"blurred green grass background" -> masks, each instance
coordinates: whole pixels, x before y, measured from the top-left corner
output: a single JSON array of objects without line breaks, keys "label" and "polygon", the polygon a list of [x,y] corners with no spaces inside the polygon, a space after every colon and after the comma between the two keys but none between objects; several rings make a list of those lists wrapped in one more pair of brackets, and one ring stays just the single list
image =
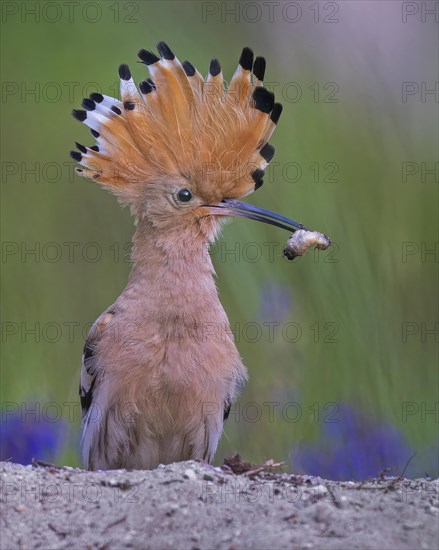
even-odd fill
[{"label": "blurred green grass background", "polygon": [[[135,230],[128,209],[121,210],[115,199],[91,182],[72,176],[69,155],[75,141],[92,144],[90,133],[70,116],[71,108],[78,108],[84,94],[96,89],[114,95],[118,64],[128,62],[137,82],[146,77],[146,67],[136,64],[136,52],[165,39],[181,60],[188,59],[205,75],[211,57],[220,58],[226,80],[233,74],[243,45],[268,58],[266,78],[285,108],[279,126],[271,141],[277,152],[263,187],[249,201],[281,213],[328,234],[338,246],[332,251],[312,253],[290,264],[280,256],[288,235],[277,229],[239,218],[228,224],[213,251],[220,295],[238,340],[238,345],[251,378],[228,422],[215,462],[237,450],[248,460],[289,460],[291,449],[319,439],[329,403],[347,403],[379,422],[387,422],[398,428],[416,452],[415,471],[437,476],[437,416],[421,412],[438,406],[437,337],[421,330],[437,327],[437,254],[421,255],[422,245],[434,250],[437,233],[437,183],[433,174],[421,179],[421,172],[402,180],[403,162],[426,163],[430,169],[437,160],[436,102],[430,95],[422,102],[420,93],[402,101],[401,86],[404,81],[436,82],[435,25],[414,18],[403,25],[398,2],[338,2],[337,23],[326,23],[302,2],[302,16],[293,24],[275,10],[272,22],[266,10],[259,19],[240,8],[236,17],[224,13],[223,3],[183,2],[96,2],[102,11],[97,21],[91,7],[84,15],[82,1],[71,22],[65,6],[59,21],[39,3],[40,18],[23,12],[23,2],[6,2],[19,10],[3,17],[1,67],[2,84],[2,290],[1,301],[2,338],[1,403],[24,403],[30,399],[58,403],[68,421],[65,403],[78,402],[77,389],[85,329],[123,290],[130,269],[126,246]],[[78,466],[77,440],[80,416],[77,408],[59,462]],[[282,406],[290,401],[300,404],[300,414],[293,422],[281,414]],[[302,177],[294,179],[294,168],[284,173],[291,161],[301,167]],[[87,260],[95,251],[96,242],[103,254],[97,262]],[[279,321],[273,339],[265,322]],[[338,169],[332,181],[324,181],[330,170],[329,162]],[[39,341],[25,330],[38,324]],[[60,258],[47,244],[56,242],[63,252]],[[277,307],[269,300],[274,293],[286,307]],[[272,419],[264,403],[277,402]],[[281,332],[289,322],[297,325],[289,331],[285,340]],[[22,252],[40,246],[39,258]],[[72,262],[65,243],[76,243]],[[264,411],[260,419],[252,421],[255,411]],[[403,415],[409,402],[413,415]],[[38,178],[30,172],[36,166]]]}]

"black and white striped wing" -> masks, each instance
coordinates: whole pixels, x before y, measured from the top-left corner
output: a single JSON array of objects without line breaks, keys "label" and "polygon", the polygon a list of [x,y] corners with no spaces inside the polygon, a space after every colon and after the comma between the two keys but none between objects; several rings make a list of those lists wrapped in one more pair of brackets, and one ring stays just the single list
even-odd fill
[{"label": "black and white striped wing", "polygon": [[103,332],[108,326],[114,315],[114,310],[107,310],[96,320],[91,329],[85,342],[82,359],[82,366],[80,378],[79,391],[83,418],[86,416],[93,402],[93,396],[101,374],[98,369],[98,360],[96,352],[96,347],[101,337]]}]

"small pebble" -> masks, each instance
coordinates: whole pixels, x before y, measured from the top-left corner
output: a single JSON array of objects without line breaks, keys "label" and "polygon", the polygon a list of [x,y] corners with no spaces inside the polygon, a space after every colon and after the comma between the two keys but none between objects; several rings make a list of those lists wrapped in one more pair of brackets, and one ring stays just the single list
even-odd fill
[{"label": "small pebble", "polygon": [[312,487],[311,490],[313,494],[316,494],[320,496],[324,496],[328,493],[328,489],[323,485],[319,485]]},{"label": "small pebble", "polygon": [[188,479],[193,481],[197,480],[197,477],[194,471],[190,469],[185,469],[183,477],[184,477]]}]

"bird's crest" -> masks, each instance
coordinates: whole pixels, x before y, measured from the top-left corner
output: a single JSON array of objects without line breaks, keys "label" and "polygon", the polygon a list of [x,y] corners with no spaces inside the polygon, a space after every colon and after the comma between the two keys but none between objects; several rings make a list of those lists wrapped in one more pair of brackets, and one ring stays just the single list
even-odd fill
[{"label": "bird's crest", "polygon": [[157,46],[160,57],[149,51],[141,50],[138,55],[142,62],[148,66],[151,78],[141,81],[137,89],[127,64],[119,67],[121,101],[95,92],[81,102],[84,110],[73,110],[73,116],[88,125],[97,143],[89,148],[77,143],[78,150],[70,155],[84,167],[76,169],[79,174],[92,179],[113,191],[124,202],[135,204],[142,193],[142,187],[175,177],[184,178],[201,194],[215,190],[220,198],[236,198],[246,196],[262,185],[263,170],[273,157],[274,149],[268,142],[275,128],[283,107],[274,101],[274,95],[263,86],[265,59],[261,57],[254,59],[252,50],[244,47],[238,66],[228,86],[225,86],[219,62],[215,59],[211,61],[208,75],[206,79],[187,61],[180,63],[167,45],[161,41]]}]

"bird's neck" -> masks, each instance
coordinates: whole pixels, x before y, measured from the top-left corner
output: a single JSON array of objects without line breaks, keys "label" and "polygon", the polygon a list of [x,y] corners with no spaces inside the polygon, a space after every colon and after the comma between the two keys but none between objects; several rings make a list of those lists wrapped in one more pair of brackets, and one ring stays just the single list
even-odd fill
[{"label": "bird's neck", "polygon": [[219,301],[214,279],[215,273],[208,250],[209,241],[208,236],[194,227],[180,228],[164,232],[159,230],[146,220],[140,220],[133,241],[133,251],[132,255],[133,265],[128,284],[124,292],[124,298],[136,306],[136,310],[140,312],[142,308],[155,316],[159,315],[165,318],[183,315],[187,318],[210,320],[228,320]]}]

